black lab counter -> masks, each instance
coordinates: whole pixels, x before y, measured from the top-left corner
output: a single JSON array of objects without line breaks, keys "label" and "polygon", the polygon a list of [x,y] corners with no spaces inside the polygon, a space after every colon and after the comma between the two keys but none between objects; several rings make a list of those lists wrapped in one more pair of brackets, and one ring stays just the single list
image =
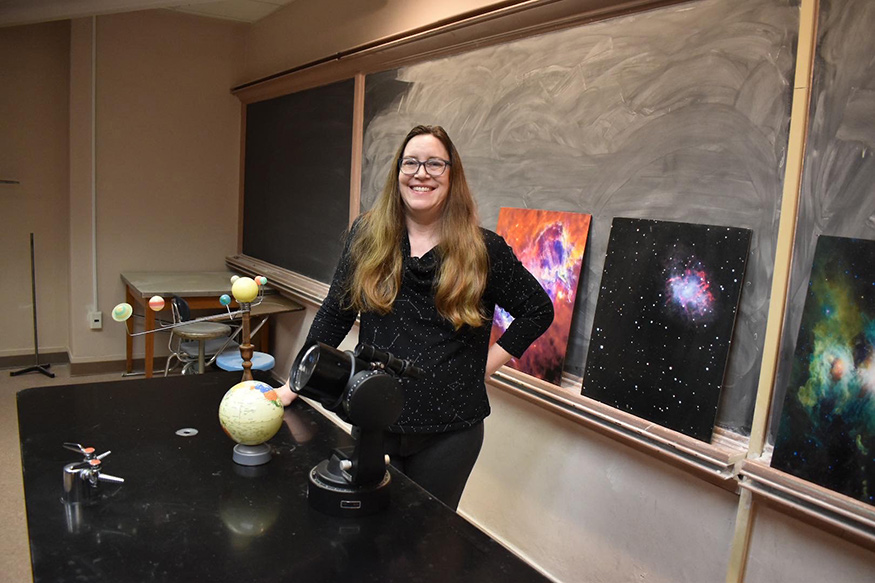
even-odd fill
[{"label": "black lab counter", "polygon": [[[284,424],[272,440],[273,460],[262,467],[244,468],[231,461],[233,442],[223,433],[217,418],[218,405],[227,389],[240,380],[240,373],[212,373],[204,375],[27,389],[18,394],[19,429],[32,563],[35,582],[283,582],[497,582],[504,583],[546,581],[539,573],[393,469],[391,507],[383,513],[356,519],[328,517],[310,508],[306,497],[308,472],[335,447],[351,444],[351,437],[300,399],[285,411]],[[73,505],[63,501],[62,470],[66,464],[79,460],[77,454],[62,447],[63,442],[74,442],[112,453],[102,460],[104,473],[125,478],[124,484],[101,483],[93,500]],[[180,429],[197,429],[196,436],[177,435]]]}]

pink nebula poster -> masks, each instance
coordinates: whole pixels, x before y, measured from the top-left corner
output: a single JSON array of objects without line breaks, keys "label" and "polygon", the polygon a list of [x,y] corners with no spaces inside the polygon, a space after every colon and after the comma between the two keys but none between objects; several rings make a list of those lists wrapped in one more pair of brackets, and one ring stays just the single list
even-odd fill
[{"label": "pink nebula poster", "polygon": [[724,379],[752,234],[750,229],[645,219],[615,217],[612,223],[589,345],[582,390],[583,395],[702,441],[711,440]]},{"label": "pink nebula poster", "polygon": [[[588,237],[591,215],[578,213],[501,207],[496,232],[504,237],[519,259],[543,286],[553,302],[555,315],[552,325],[519,359],[513,358],[509,364],[512,368],[554,384],[560,384],[577,292],[582,260]],[[500,308],[496,308],[491,337],[493,343],[507,328],[514,318]]]}]

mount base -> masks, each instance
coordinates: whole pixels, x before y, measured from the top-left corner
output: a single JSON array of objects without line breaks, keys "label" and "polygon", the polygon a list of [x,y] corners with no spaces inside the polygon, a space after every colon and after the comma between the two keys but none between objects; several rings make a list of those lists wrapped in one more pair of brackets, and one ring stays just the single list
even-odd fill
[{"label": "mount base", "polygon": [[354,487],[350,485],[343,486],[327,481],[323,477],[328,471],[329,460],[324,460],[312,469],[309,475],[308,498],[310,506],[317,511],[333,516],[344,517],[353,517],[364,516],[377,513],[388,507],[391,499],[390,474],[386,471],[382,481],[374,486],[366,487]]}]

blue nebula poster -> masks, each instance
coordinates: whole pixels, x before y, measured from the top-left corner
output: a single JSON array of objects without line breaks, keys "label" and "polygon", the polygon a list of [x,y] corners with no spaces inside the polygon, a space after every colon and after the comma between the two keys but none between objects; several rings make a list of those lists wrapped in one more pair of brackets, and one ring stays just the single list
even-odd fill
[{"label": "blue nebula poster", "polygon": [[710,441],[721,393],[752,234],[749,229],[641,219],[615,218],[612,225],[592,330],[582,389],[583,395],[703,441]]},{"label": "blue nebula poster", "polygon": [[821,235],[817,243],[787,391],[784,401],[772,459],[772,467],[875,506],[875,241]]}]

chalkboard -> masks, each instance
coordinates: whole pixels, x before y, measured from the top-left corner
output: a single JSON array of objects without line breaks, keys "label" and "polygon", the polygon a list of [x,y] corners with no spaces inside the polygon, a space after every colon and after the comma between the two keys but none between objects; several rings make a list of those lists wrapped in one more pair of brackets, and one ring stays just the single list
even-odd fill
[{"label": "chalkboard", "polygon": [[329,283],[342,248],[342,236],[349,222],[350,164],[352,153],[352,132],[354,79],[246,105],[244,180],[243,253],[325,283]]},{"label": "chalkboard", "polygon": [[[819,235],[826,235],[875,240],[875,107],[875,34],[875,4],[869,0],[821,0],[811,99],[809,129],[805,156],[787,308],[773,402],[779,405],[784,402],[805,301],[815,249]],[[773,408],[770,435],[774,437],[782,407]]]},{"label": "chalkboard", "polygon": [[617,216],[709,224],[752,229],[753,240],[717,423],[732,430],[749,432],[759,375],[776,244],[788,131],[799,9],[793,0],[705,0],[562,30],[367,76],[361,206],[369,209],[381,187],[401,139],[416,123],[439,124],[446,128],[459,149],[485,228],[495,228],[501,206],[590,213],[593,218],[565,370],[582,377],[611,222]]}]

